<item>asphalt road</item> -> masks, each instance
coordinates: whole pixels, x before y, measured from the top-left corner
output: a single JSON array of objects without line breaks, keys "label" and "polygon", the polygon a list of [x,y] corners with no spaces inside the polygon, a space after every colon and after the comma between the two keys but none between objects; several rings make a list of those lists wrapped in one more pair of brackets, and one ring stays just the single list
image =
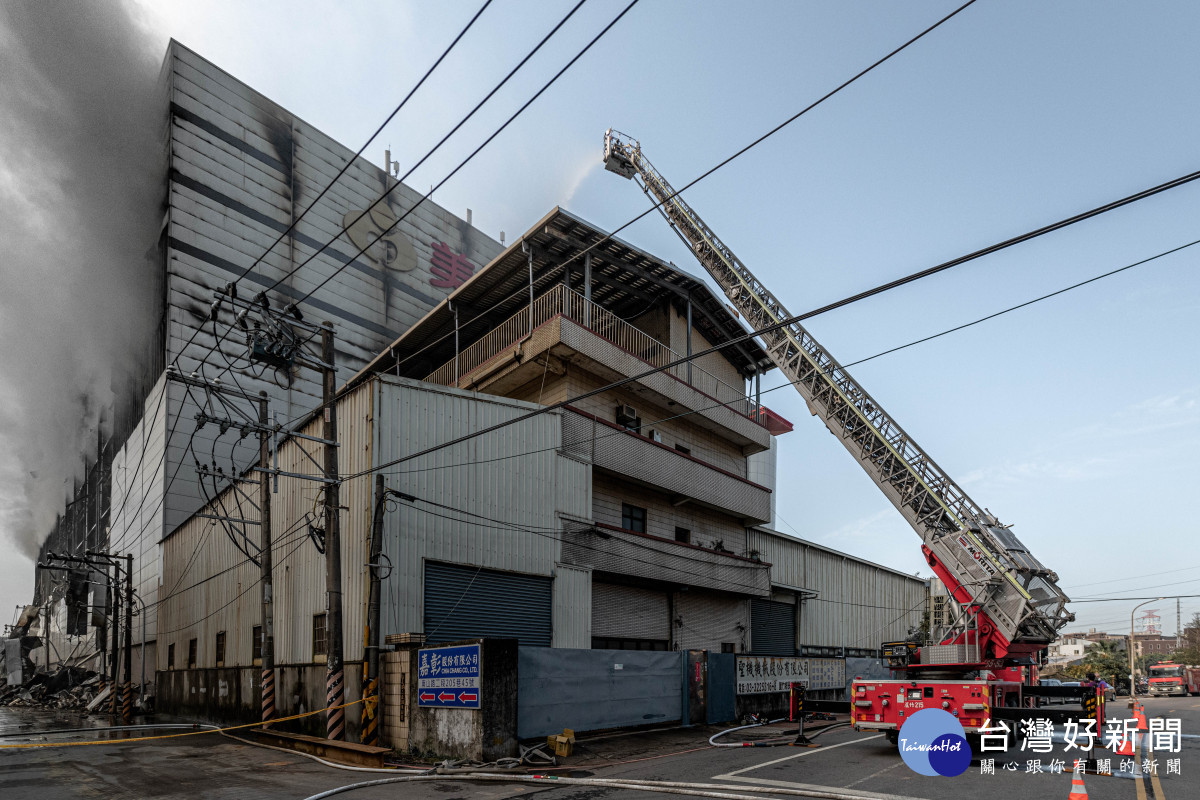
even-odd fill
[{"label": "asphalt road", "polygon": [[[240,798],[301,799],[324,790],[382,776],[331,769],[295,755],[269,751],[210,734],[179,739],[94,746],[38,749],[0,749],[0,796],[6,800],[33,798]],[[1070,773],[1027,773],[1025,760],[1033,754],[996,755],[996,774],[982,774],[979,761],[956,778],[927,778],[911,772],[884,737],[841,729],[822,735],[819,748],[710,748],[660,758],[651,748],[639,760],[586,771],[591,777],[713,783],[729,787],[721,793],[742,794],[752,788],[811,788],[879,798],[914,797],[930,800],[1013,800],[1019,798],[1065,800],[1072,789]],[[366,800],[373,798],[496,800],[537,794],[541,800],[642,800],[669,795],[616,788],[545,783],[528,787],[503,784],[438,781],[372,787],[343,795]],[[1084,778],[1088,796],[1097,800],[1189,800],[1200,796],[1200,738],[1184,740],[1180,754],[1160,754],[1159,775],[1137,778],[1088,775]],[[1145,701],[1149,717],[1180,718],[1184,734],[1200,735],[1200,698],[1158,698]],[[18,731],[21,724],[45,728],[49,719],[38,712],[0,709],[0,734]],[[705,744],[705,734],[680,732],[671,747],[685,750]],[[1180,774],[1164,775],[1166,757],[1180,758]],[[1053,754],[1040,756],[1046,766],[1054,756],[1071,763],[1058,743]],[[1123,702],[1110,705],[1110,716],[1127,716]],[[1006,771],[1002,765],[1016,761],[1017,771]],[[76,742],[95,737],[77,734]],[[19,740],[0,738],[0,745]]]}]

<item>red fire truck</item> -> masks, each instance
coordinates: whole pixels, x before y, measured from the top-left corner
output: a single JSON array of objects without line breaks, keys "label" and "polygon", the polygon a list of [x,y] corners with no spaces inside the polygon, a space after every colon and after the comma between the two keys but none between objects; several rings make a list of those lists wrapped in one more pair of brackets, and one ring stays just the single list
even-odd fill
[{"label": "red fire truck", "polygon": [[[847,449],[921,538],[925,560],[945,585],[957,611],[949,625],[926,641],[885,643],[884,648],[894,678],[854,682],[851,710],[855,727],[884,730],[894,738],[907,716],[922,708],[940,708],[955,714],[972,733],[990,719],[1023,719],[1032,709],[1035,696],[1079,699],[1087,715],[1103,726],[1103,705],[1094,687],[1036,687],[1036,670],[1040,654],[1075,617],[1066,610],[1068,599],[1057,585],[1058,576],[1038,561],[1004,523],[968,496],[799,322],[650,164],[637,141],[611,129],[605,133],[604,168],[636,183],[655,200],[660,212],[753,330],[757,330],[769,357],[803,397],[809,409]],[[964,393],[997,390],[983,385],[963,388]],[[945,365],[929,364],[924,368],[943,372]]]},{"label": "red fire truck", "polygon": [[1154,695],[1195,695],[1200,694],[1200,667],[1183,665],[1170,661],[1165,661],[1149,667],[1149,694]]}]

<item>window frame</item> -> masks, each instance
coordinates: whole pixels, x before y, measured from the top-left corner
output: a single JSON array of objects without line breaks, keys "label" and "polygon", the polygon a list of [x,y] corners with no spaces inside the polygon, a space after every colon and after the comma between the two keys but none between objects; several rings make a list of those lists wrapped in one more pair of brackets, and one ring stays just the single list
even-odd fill
[{"label": "window frame", "polygon": [[[622,521],[621,525],[622,529],[638,533],[647,533],[648,515],[646,507],[636,506],[630,503],[622,502]],[[640,521],[640,529],[634,525]]]},{"label": "window frame", "polygon": [[[327,611],[312,615],[312,657],[314,662],[326,662],[328,654],[328,629],[327,624],[328,620]],[[320,644],[320,651],[318,651],[318,640]],[[319,640],[317,634],[320,629],[320,635]]]}]

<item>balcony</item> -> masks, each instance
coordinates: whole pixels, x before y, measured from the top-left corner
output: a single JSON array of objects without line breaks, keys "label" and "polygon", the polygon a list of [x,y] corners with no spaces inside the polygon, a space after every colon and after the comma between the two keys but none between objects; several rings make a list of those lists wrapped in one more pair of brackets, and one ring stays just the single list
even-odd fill
[{"label": "balcony", "polygon": [[687,501],[743,519],[747,527],[770,522],[770,489],[607,421],[568,406],[563,421],[563,438],[565,451],[602,469],[629,480],[664,491],[681,501]]},{"label": "balcony", "polygon": [[563,563],[590,568],[595,572],[634,577],[651,581],[678,580],[685,575],[687,585],[752,596],[769,597],[771,593],[770,576],[771,565],[733,554],[719,552],[606,525],[597,525],[564,530],[562,552]]},{"label": "balcony", "polygon": [[[560,284],[526,306],[423,379],[428,382],[500,394],[540,375],[543,368],[533,363],[539,355],[553,349],[555,354],[588,359],[591,369],[610,381],[625,378],[685,357],[602,307]],[[701,426],[716,429],[752,453],[768,447],[773,417],[765,408],[757,407],[742,387],[730,385],[693,363],[689,374],[686,363],[673,366],[638,380],[662,405],[678,405],[696,412],[691,419]]]}]

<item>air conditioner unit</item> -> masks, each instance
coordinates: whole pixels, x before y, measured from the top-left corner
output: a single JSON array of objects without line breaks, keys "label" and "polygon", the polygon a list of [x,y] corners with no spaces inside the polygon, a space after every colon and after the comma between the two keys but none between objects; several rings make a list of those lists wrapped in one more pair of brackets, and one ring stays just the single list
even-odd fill
[{"label": "air conditioner unit", "polygon": [[636,410],[632,406],[626,405],[618,405],[616,411],[616,422],[621,425],[630,426],[634,425],[638,418]]}]

